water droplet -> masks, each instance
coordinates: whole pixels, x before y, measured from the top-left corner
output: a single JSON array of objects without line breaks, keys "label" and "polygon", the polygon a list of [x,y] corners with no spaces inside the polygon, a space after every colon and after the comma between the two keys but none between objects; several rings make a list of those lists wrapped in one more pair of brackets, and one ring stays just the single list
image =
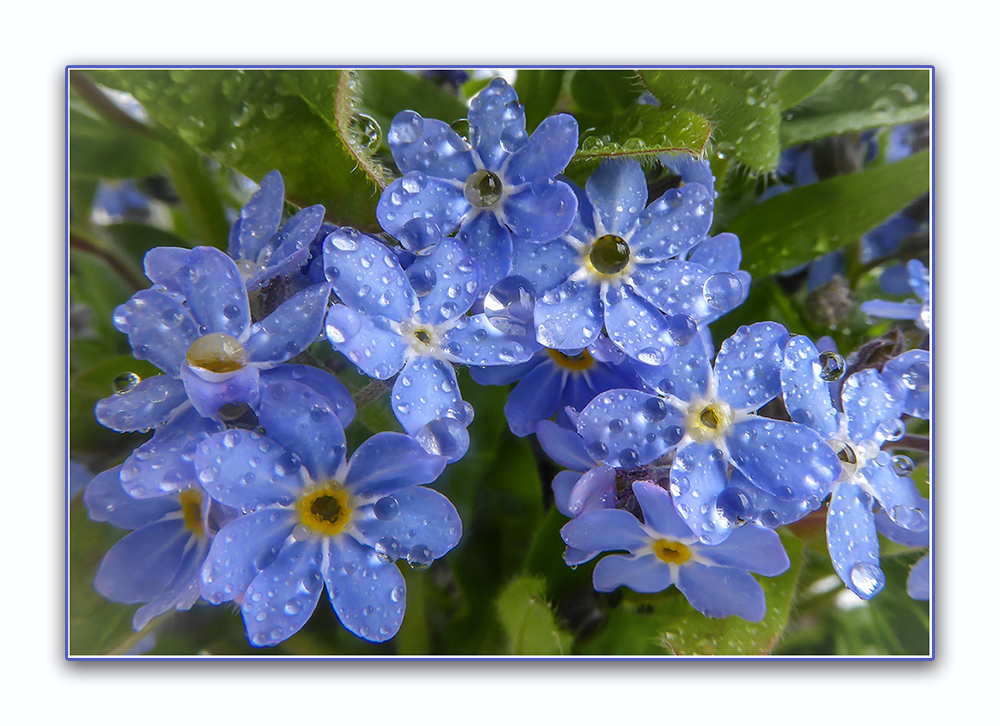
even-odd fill
[{"label": "water droplet", "polygon": [[395,603],[399,603],[403,599],[405,594],[403,588],[397,586],[392,589],[390,593],[390,597],[391,601]]},{"label": "water droplet", "polygon": [[744,491],[738,487],[730,486],[723,490],[717,498],[716,505],[718,513],[722,519],[732,525],[738,526],[752,519],[753,513],[752,501]]},{"label": "water droplet", "polygon": [[492,288],[483,301],[484,312],[489,323],[503,334],[518,336],[528,334],[533,328],[533,311],[535,303],[534,289],[530,282],[522,276],[512,275],[501,280]]},{"label": "water droplet", "polygon": [[389,521],[393,519],[397,516],[399,508],[398,500],[393,495],[388,495],[377,500],[373,506],[373,512],[378,519],[384,521]]},{"label": "water droplet", "polygon": [[691,342],[697,333],[697,324],[694,319],[685,314],[671,315],[667,323],[667,330],[673,341],[677,346],[684,346]]},{"label": "water droplet", "polygon": [[112,387],[115,394],[126,394],[133,390],[141,381],[141,377],[135,373],[130,371],[118,374],[112,381]]},{"label": "water droplet", "polygon": [[860,596],[866,599],[870,598],[882,590],[885,584],[884,575],[878,566],[870,563],[857,563],[852,568],[850,572],[850,579]]},{"label": "water droplet", "polygon": [[417,545],[408,552],[406,557],[408,565],[415,570],[423,570],[429,567],[433,560],[432,554],[428,547],[421,545]]},{"label": "water droplet", "polygon": [[661,349],[653,347],[648,347],[639,351],[636,355],[637,360],[647,365],[654,366],[660,366],[667,362],[667,355]]},{"label": "water droplet", "polygon": [[627,469],[636,467],[639,462],[639,456],[637,452],[629,447],[621,451],[619,455],[619,460],[622,467]]},{"label": "water droplet", "polygon": [[730,273],[722,272],[711,276],[704,282],[703,291],[706,302],[713,308],[717,310],[729,310],[738,304],[743,294],[742,282],[736,276]]},{"label": "water droplet", "polygon": [[831,382],[838,380],[843,376],[846,369],[846,365],[842,356],[835,352],[831,351],[825,351],[819,354],[820,372],[820,376],[824,381]]},{"label": "water droplet", "polygon": [[609,452],[608,446],[603,441],[594,441],[586,444],[586,449],[589,455],[596,461],[603,461],[608,456]]},{"label": "water droplet", "polygon": [[914,364],[902,374],[901,379],[904,386],[910,390],[919,391],[923,391],[928,389],[930,385],[930,374],[929,365],[923,361],[919,361]]},{"label": "water droplet", "polygon": [[423,118],[416,112],[407,110],[401,112],[395,116],[391,124],[387,139],[390,145],[403,144],[408,144],[413,142],[420,138],[423,134],[424,122]]},{"label": "water droplet", "polygon": [[372,117],[364,114],[355,114],[351,120],[350,129],[354,134],[356,139],[360,141],[363,147],[370,151],[377,149],[381,141],[382,133],[380,126]]},{"label": "water droplet", "polygon": [[897,476],[909,476],[914,471],[915,465],[912,459],[904,455],[897,455],[893,457],[891,462],[893,471]]},{"label": "water droplet", "polygon": [[382,562],[389,563],[394,562],[402,555],[402,547],[399,542],[395,538],[387,536],[380,539],[376,544],[374,549],[377,555]]},{"label": "water droplet", "polygon": [[680,426],[674,425],[665,429],[663,435],[663,439],[668,446],[674,446],[680,442],[684,435],[683,429]]},{"label": "water droplet", "polygon": [[503,196],[503,185],[499,177],[492,172],[483,169],[475,172],[469,176],[465,183],[464,190],[465,199],[476,208],[488,208],[500,201]]},{"label": "water droplet", "polygon": [[668,409],[667,405],[661,398],[651,397],[643,404],[642,411],[645,418],[651,422],[657,422],[661,421],[666,417]]},{"label": "water droplet", "polygon": [[415,437],[417,441],[424,450],[431,454],[446,457],[449,463],[457,461],[463,457],[469,448],[470,438],[466,429],[456,418],[444,417],[431,421],[418,431]]},{"label": "water droplet", "polygon": [[411,286],[415,293],[419,297],[425,297],[433,290],[437,283],[437,277],[434,269],[425,262],[412,265],[407,271],[407,276]]},{"label": "water droplet", "polygon": [[415,255],[422,256],[430,253],[441,241],[441,235],[436,224],[424,218],[416,218],[407,222],[397,236],[400,242],[405,249]]},{"label": "water droplet", "polygon": [[879,423],[876,429],[876,435],[884,441],[898,441],[905,435],[906,431],[905,423],[899,419],[890,419]]}]

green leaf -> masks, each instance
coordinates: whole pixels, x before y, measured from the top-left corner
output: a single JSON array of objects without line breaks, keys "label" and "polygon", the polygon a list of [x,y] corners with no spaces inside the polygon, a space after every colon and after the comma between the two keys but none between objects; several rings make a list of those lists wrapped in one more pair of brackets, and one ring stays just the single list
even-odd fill
[{"label": "green leaf", "polygon": [[569,521],[554,505],[545,515],[534,534],[527,556],[524,569],[526,573],[544,577],[547,584],[547,592],[551,598],[557,602],[573,590],[590,585],[594,562],[587,563],[576,568],[570,568],[563,558],[565,544],[560,534],[560,529]]},{"label": "green leaf", "polygon": [[383,140],[388,132],[391,121],[396,114],[404,110],[415,111],[425,118],[437,119],[449,124],[466,117],[468,109],[464,103],[441,87],[418,75],[399,70],[357,70],[358,86],[358,110],[375,118],[381,129]]},{"label": "green leaf", "polygon": [[374,212],[380,186],[386,182],[385,170],[363,150],[352,144],[349,129],[355,101],[347,72],[320,70],[283,71],[279,76],[260,71],[202,69],[186,70],[126,70],[93,71],[94,78],[106,85],[132,92],[155,120],[177,134],[187,144],[258,181],[269,171],[279,169],[285,182],[286,198],[298,206],[324,204],[329,220],[370,230],[377,228]]},{"label": "green leaf", "polygon": [[788,109],[800,103],[810,96],[831,74],[832,70],[812,69],[791,69],[782,71],[778,74],[775,84],[775,91],[779,99],[782,109]]},{"label": "green leaf", "polygon": [[109,351],[118,351],[125,352],[129,350],[125,336],[115,329],[112,322],[114,309],[128,300],[134,291],[106,261],[93,254],[74,249],[70,251],[70,264],[69,287],[70,297],[73,302],[85,304],[89,309],[88,325],[107,346]]},{"label": "green leaf", "polygon": [[615,116],[629,109],[642,92],[642,84],[635,71],[618,69],[610,70],[586,70],[582,69],[574,72],[570,80],[570,92],[574,101],[580,109],[588,115],[599,117],[610,117]]},{"label": "green leaf", "polygon": [[565,71],[561,69],[522,69],[518,71],[514,86],[520,102],[524,105],[526,118],[526,127],[530,134],[545,118],[552,114],[562,89]]},{"label": "green leaf", "polygon": [[925,150],[897,162],[854,174],[839,176],[789,191],[759,204],[734,221],[727,230],[740,238],[743,254],[743,267],[756,278],[791,269],[841,247],[877,226],[929,188],[929,152]]},{"label": "green leaf", "polygon": [[72,179],[130,179],[141,178],[161,172],[164,166],[163,145],[148,137],[133,133],[72,108],[69,113],[69,157],[70,175]]},{"label": "green leaf", "polygon": [[912,122],[929,117],[930,70],[890,69],[884,70],[837,70],[801,105],[786,111],[781,128],[781,142],[786,147],[822,138],[866,129]]},{"label": "green leaf", "polygon": [[497,601],[497,606],[506,637],[506,652],[513,655],[562,655],[566,653],[571,638],[559,630],[551,610],[545,600],[545,581],[541,578],[525,576],[515,579],[503,591]]},{"label": "green leaf", "polygon": [[775,90],[776,71],[754,70],[643,70],[639,72],[645,87],[667,107],[673,106],[690,110],[708,118],[714,126],[715,147],[722,151],[732,150],[738,160],[755,172],[770,173],[777,167],[780,151],[778,134],[780,122],[780,101]]},{"label": "green leaf", "polygon": [[893,654],[910,655],[928,655],[930,651],[929,616],[929,602],[910,599],[906,591],[906,583],[911,566],[924,554],[923,550],[917,553],[910,553],[891,558],[883,557],[881,565],[887,581],[884,589],[869,602],[873,621],[882,633]]}]

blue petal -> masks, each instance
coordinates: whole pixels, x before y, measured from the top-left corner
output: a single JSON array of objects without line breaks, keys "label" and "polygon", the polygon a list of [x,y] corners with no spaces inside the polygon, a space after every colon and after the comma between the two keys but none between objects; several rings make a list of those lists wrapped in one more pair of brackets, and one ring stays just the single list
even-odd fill
[{"label": "blue petal", "polygon": [[[270,260],[261,264],[272,265],[287,258],[305,251],[306,257],[311,243],[322,225],[325,208],[319,204],[303,208],[284,224],[274,240],[274,251]],[[303,259],[300,265],[305,263]]]},{"label": "blue petal", "polygon": [[245,285],[234,261],[218,249],[211,247],[199,247],[192,250],[187,260],[187,274],[182,276],[181,285],[185,298],[185,304],[192,316],[202,327],[205,332],[222,332],[240,340],[251,323],[250,308]]},{"label": "blue petal", "polygon": [[83,496],[83,502],[87,508],[90,519],[100,522],[106,522],[123,529],[137,529],[161,519],[167,514],[181,509],[179,503],[174,497],[162,497],[150,499],[135,499],[125,492],[119,478],[121,467],[118,466],[96,475],[86,486]]},{"label": "blue petal", "polygon": [[117,394],[99,401],[95,407],[95,416],[100,423],[107,427],[120,432],[148,430],[162,424],[187,398],[183,383],[177,378],[167,375],[158,375],[140,381],[134,388],[125,393]]},{"label": "blue petal", "polygon": [[270,646],[281,642],[299,631],[311,617],[323,588],[321,541],[317,539],[291,543],[283,548],[274,563],[257,575],[246,590],[241,609],[249,641],[256,646]]},{"label": "blue petal", "polygon": [[272,440],[251,431],[232,429],[211,436],[199,444],[194,461],[200,483],[210,496],[228,506],[249,511],[278,502],[286,506],[294,501],[306,483],[306,473],[298,456]]},{"label": "blue petal", "polygon": [[363,498],[387,496],[408,487],[432,483],[441,474],[447,462],[445,457],[429,454],[410,436],[393,432],[381,432],[367,439],[351,456],[344,482],[345,489]]},{"label": "blue petal", "polygon": [[683,424],[683,416],[670,407],[659,397],[633,390],[619,389],[600,394],[581,412],[578,422],[578,430],[593,458],[612,466],[629,468],[650,463],[674,447],[680,439],[675,428]]},{"label": "blue petal", "polygon": [[490,323],[489,319],[483,312],[477,315],[463,317],[456,325],[442,335],[442,347],[453,361],[475,366],[503,366],[527,362],[539,348],[533,339],[503,334]]},{"label": "blue petal", "polygon": [[544,452],[562,466],[580,472],[586,471],[595,465],[593,458],[587,453],[583,440],[578,433],[562,427],[551,421],[543,420],[538,422],[535,433]]},{"label": "blue petal", "polygon": [[522,378],[535,367],[545,361],[549,356],[545,351],[541,351],[524,363],[500,366],[482,367],[473,366],[469,368],[471,376],[476,383],[486,386],[501,385],[507,385]]},{"label": "blue petal", "polygon": [[780,373],[784,361],[783,350],[788,338],[788,332],[784,327],[775,323],[758,323],[753,325],[740,327],[735,334],[723,342],[715,363],[715,371],[718,387],[718,397],[737,410],[755,410],[781,394],[781,382]]},{"label": "blue petal", "polygon": [[283,207],[284,187],[280,174],[276,171],[270,171],[261,181],[260,188],[242,209],[240,214],[238,244],[229,251],[234,259],[256,260],[260,251],[277,231],[279,226]]},{"label": "blue petal", "polygon": [[927,420],[930,416],[930,386],[931,380],[929,352],[924,350],[910,350],[892,359],[883,368],[882,379],[891,395],[896,399],[902,401],[902,411],[912,416]]},{"label": "blue petal", "polygon": [[433,280],[433,287],[419,298],[418,320],[435,325],[454,319],[468,311],[480,292],[478,269],[464,245],[454,238],[443,238],[428,255],[419,258],[408,268],[407,274],[411,278]]},{"label": "blue petal", "polygon": [[337,615],[346,629],[358,636],[376,642],[382,642],[391,638],[398,632],[405,610],[406,583],[397,566],[380,562],[372,549],[362,546],[349,537],[341,537],[330,541],[330,567],[324,574],[329,597]]},{"label": "blue petal", "polygon": [[566,113],[545,118],[532,133],[524,146],[511,155],[507,164],[506,173],[507,180],[515,184],[530,183],[539,178],[553,178],[564,170],[576,152],[579,138],[579,127],[576,119]]},{"label": "blue petal", "polygon": [[918,301],[895,302],[879,300],[873,300],[860,303],[859,307],[865,314],[875,317],[904,320],[915,320],[919,317],[923,307],[922,303]]},{"label": "blue petal", "polygon": [[334,349],[343,354],[369,376],[383,380],[392,376],[403,367],[408,344],[399,333],[393,330],[388,319],[382,316],[374,319],[347,306],[335,304],[330,306],[325,323],[326,335]]},{"label": "blue petal", "polygon": [[476,169],[468,142],[456,133],[448,124],[436,119],[426,119],[412,111],[402,111],[395,116],[390,127],[387,138],[396,165],[403,174],[416,171],[435,177],[465,181]]},{"label": "blue petal", "polygon": [[712,193],[700,184],[687,184],[679,189],[668,190],[662,197],[648,206],[640,216],[638,229],[628,241],[630,247],[639,258],[653,260],[677,257],[685,253],[706,236],[711,225],[714,200]]},{"label": "blue petal", "polygon": [[716,566],[734,568],[740,570],[755,572],[771,577],[785,572],[790,566],[790,561],[777,533],[769,529],[753,524],[748,524],[733,531],[726,541],[713,546],[697,547],[697,553],[700,558]]},{"label": "blue petal", "polygon": [[259,369],[251,364],[222,380],[206,380],[214,375],[210,373],[204,376],[184,362],[181,367],[181,376],[188,398],[201,416],[208,418],[218,418],[218,411],[223,405],[240,403],[255,404],[259,395]]},{"label": "blue petal", "polygon": [[546,347],[567,350],[585,348],[596,340],[601,331],[604,321],[604,311],[600,296],[600,286],[584,281],[579,282],[568,280],[561,285],[548,291],[537,300],[534,312],[534,320],[537,341]]},{"label": "blue petal", "polygon": [[577,207],[577,198],[567,183],[560,181],[547,180],[543,182],[537,181],[526,188],[507,197],[503,202],[503,221],[513,233],[528,242],[542,243],[555,239],[567,231],[572,223]]},{"label": "blue petal", "polygon": [[497,220],[496,215],[488,211],[482,211],[470,215],[463,223],[457,237],[466,247],[470,255],[479,267],[480,277],[480,290],[485,291],[490,289],[498,282],[510,274],[512,253],[511,232]]},{"label": "blue petal", "polygon": [[618,288],[608,287],[603,290],[605,328],[609,338],[630,357],[648,365],[662,365],[672,356],[676,347],[669,332],[669,318],[645,300],[629,285],[622,285]]},{"label": "blue petal", "polygon": [[464,184],[440,179],[415,170],[394,181],[383,191],[376,208],[376,217],[382,228],[391,234],[398,237],[406,223],[414,219],[422,218],[434,223],[443,235],[449,235],[458,227],[463,218],[472,208],[464,194]]},{"label": "blue petal", "polygon": [[650,387],[664,394],[671,394],[686,402],[702,398],[707,394],[709,382],[712,374],[711,355],[704,335],[698,335],[685,346],[677,347],[670,359],[663,366],[649,366],[637,361],[632,362],[633,367],[641,379]]},{"label": "blue petal", "polygon": [[598,215],[607,233],[623,236],[629,235],[637,224],[639,216],[646,204],[647,196],[647,187],[645,176],[639,163],[634,159],[605,161],[591,174],[586,183],[586,192]]},{"label": "blue petal", "polygon": [[292,509],[270,508],[242,516],[232,521],[220,530],[214,539],[201,574],[200,592],[203,598],[213,604],[233,600],[242,595],[257,575],[272,564],[282,545],[298,522],[297,513]]},{"label": "blue petal", "polygon": [[563,391],[563,385],[566,373],[555,365],[542,363],[527,374],[509,394],[504,410],[511,430],[516,436],[523,437],[534,432],[537,424],[542,420],[550,418],[555,412]]},{"label": "blue petal", "polygon": [[[842,400],[843,408],[848,420],[847,426],[849,438],[856,442],[875,438],[880,423],[897,421],[902,412],[903,400],[890,397],[889,391],[876,369],[866,369],[848,377],[842,389]],[[876,444],[882,444],[880,439]]]},{"label": "blue petal", "polygon": [[806,500],[812,497],[824,497],[831,484],[839,478],[841,471],[839,459],[823,438],[813,430],[799,424],[755,418],[734,424],[725,440],[734,464],[746,478],[756,486],[785,500],[797,499]]},{"label": "blue petal", "polygon": [[225,428],[222,423],[202,417],[191,407],[185,407],[181,411],[155,432],[152,438],[134,450],[125,462],[121,471],[122,486],[130,496],[138,498],[156,497],[185,489],[195,483],[196,473],[192,462],[200,440]]},{"label": "blue petal", "polygon": [[554,478],[552,482],[552,489],[556,506],[560,513],[569,518],[573,516],[569,509],[568,503],[572,490],[582,475],[577,471],[571,471],[565,470],[558,473]]},{"label": "blue petal", "polygon": [[557,239],[545,244],[527,242],[514,235],[512,239],[513,249],[513,258],[511,268],[511,275],[520,275],[529,281],[533,286],[537,297],[565,282],[578,268],[578,255],[570,245],[562,239]]},{"label": "blue petal", "polygon": [[915,564],[911,570],[907,582],[907,592],[910,597],[916,600],[929,600],[930,596],[930,555],[928,553]]},{"label": "blue petal", "polygon": [[[496,77],[471,100],[468,115],[471,143],[486,168],[497,172],[510,153],[503,146],[506,139],[517,139],[516,143],[522,143],[526,139],[525,118],[523,105],[519,102],[516,92],[503,78]],[[508,146],[514,148],[508,141]]]},{"label": "blue petal", "polygon": [[663,260],[651,263],[637,262],[636,269],[631,278],[631,283],[640,296],[668,315],[686,315],[698,322],[717,312],[707,301],[704,292],[705,283],[715,272],[698,264],[676,260]]},{"label": "blue petal", "polygon": [[699,264],[715,272],[726,272],[735,273],[739,268],[741,260],[741,250],[739,238],[731,233],[724,233],[708,238],[692,249],[689,259],[691,262]]},{"label": "blue petal", "polygon": [[561,177],[560,180],[565,182],[573,192],[577,199],[577,211],[568,229],[562,238],[564,241],[571,238],[581,244],[589,246],[596,240],[597,234],[596,227],[597,213],[587,195],[586,191],[568,179]]},{"label": "blue petal", "polygon": [[879,543],[872,511],[872,498],[851,480],[840,484],[834,493],[829,506],[826,529],[829,551],[835,570],[845,584],[862,599],[869,600],[881,591],[885,583],[885,578],[879,566]]},{"label": "blue petal", "polygon": [[676,540],[690,540],[692,536],[692,531],[679,516],[676,510],[674,501],[667,491],[651,482],[639,481],[633,483],[633,492],[640,505],[646,526],[665,538]]},{"label": "blue petal", "polygon": [[638,557],[619,555],[610,555],[600,560],[595,567],[593,575],[594,589],[599,592],[610,592],[623,585],[638,593],[651,593],[663,591],[673,584],[669,565],[652,554]]},{"label": "blue petal", "polygon": [[906,265],[909,278],[910,285],[914,292],[923,300],[927,300],[930,294],[929,279],[929,274],[927,268],[918,260],[909,260]]},{"label": "blue petal", "polygon": [[445,496],[431,489],[417,486],[407,488],[390,495],[398,505],[395,515],[386,520],[380,519],[373,513],[373,507],[365,507],[355,514],[353,521],[362,543],[374,548],[382,541],[394,540],[401,548],[403,555],[417,547],[425,547],[434,559],[440,558],[456,546],[462,536],[462,523],[454,506]]},{"label": "blue petal", "polygon": [[[901,516],[901,520],[906,522],[906,526],[902,526],[891,519],[885,511],[878,511],[875,516],[875,521],[878,532],[894,542],[911,547],[928,547],[930,543],[930,530],[929,523],[930,503],[928,499],[922,497],[916,507],[907,514]],[[901,512],[897,512],[897,517],[904,514]]]},{"label": "blue petal", "polygon": [[248,358],[253,363],[269,367],[286,361],[302,352],[314,342],[322,330],[330,293],[330,284],[313,285],[298,293],[283,303],[272,313],[261,321],[253,324],[245,347]]},{"label": "blue petal", "polygon": [[157,247],[148,251],[143,258],[144,273],[154,284],[163,286],[167,291],[174,293],[181,293],[180,278],[180,271],[185,265],[191,249],[174,247]]},{"label": "blue petal", "polygon": [[261,372],[261,386],[262,394],[271,383],[286,381],[294,381],[307,386],[324,398],[327,405],[334,410],[343,427],[349,426],[355,415],[356,407],[353,398],[345,386],[333,375],[313,366],[292,364],[286,364]]},{"label": "blue petal", "polygon": [[674,152],[660,155],[659,159],[662,164],[676,174],[680,176],[684,184],[697,183],[709,190],[714,190],[716,181],[707,158],[699,158],[684,152]]},{"label": "blue petal", "polygon": [[140,360],[148,360],[155,366],[168,373],[177,374],[191,344],[200,336],[198,325],[176,297],[154,290],[145,290],[137,293],[125,304],[116,308],[114,315],[115,327],[128,335],[134,357]]},{"label": "blue petal", "polygon": [[199,598],[199,574],[208,550],[208,540],[196,540],[195,545],[188,548],[182,557],[174,578],[160,593],[147,604],[137,610],[133,619],[133,630],[140,631],[155,617],[172,609],[181,610],[189,610]]},{"label": "blue petal", "polygon": [[566,544],[577,549],[605,551],[614,550],[626,550],[633,551],[647,545],[649,537],[637,519],[627,511],[616,509],[601,509],[588,512],[566,524],[561,530],[561,535]]},{"label": "blue petal", "polygon": [[703,444],[691,443],[678,450],[670,472],[670,487],[676,511],[694,534],[707,544],[717,544],[730,536],[735,523],[719,513],[717,498],[727,486],[726,476],[728,465],[722,452],[710,443]]},{"label": "blue petal", "polygon": [[817,431],[827,438],[834,438],[838,432],[838,416],[831,397],[829,383],[821,377],[821,365],[819,361],[819,353],[811,341],[805,336],[795,336],[787,343],[784,353],[784,364],[780,372],[781,383],[785,406],[793,422],[800,423]]},{"label": "blue petal", "polygon": [[414,357],[405,364],[394,384],[391,397],[393,411],[397,419],[408,433],[414,434],[430,421],[447,416],[461,420],[465,419],[464,408],[452,363],[432,358]]},{"label": "blue petal", "polygon": [[154,598],[173,580],[181,563],[185,549],[191,538],[191,532],[185,528],[183,521],[178,518],[157,521],[142,527],[127,535],[109,550],[102,561],[94,581],[95,589],[103,596],[116,602],[129,603],[148,602]]},{"label": "blue petal", "polygon": [[904,526],[913,518],[911,510],[921,507],[923,500],[910,477],[897,475],[892,466],[892,455],[887,452],[880,452],[874,460],[870,460],[855,476],[854,481],[858,483],[867,483],[873,492],[877,501],[895,523]]},{"label": "blue petal", "polygon": [[381,315],[395,321],[409,319],[416,305],[416,296],[405,273],[396,258],[385,245],[350,228],[341,228],[327,237],[323,245],[324,261],[326,275],[337,295],[345,305],[372,317]]},{"label": "blue petal", "polygon": [[780,496],[763,490],[753,484],[737,469],[733,469],[726,489],[716,502],[725,517],[738,524],[742,521],[752,521],[772,530],[799,520],[820,506],[822,497],[818,494],[804,498],[788,497],[787,490]]},{"label": "blue petal", "polygon": [[274,383],[264,388],[260,403],[259,420],[269,438],[299,457],[315,482],[332,478],[343,461],[346,453],[346,442],[343,428],[335,412],[320,395],[304,384],[291,381]]},{"label": "blue petal", "polygon": [[566,505],[571,517],[575,517],[596,509],[614,509],[616,502],[616,474],[613,468],[605,466],[597,466],[584,473],[576,483],[569,495]]},{"label": "blue petal", "polygon": [[766,613],[766,605],[764,593],[761,587],[749,573],[729,568],[708,567],[695,563],[688,563],[680,568],[676,585],[693,607],[707,617],[722,618],[734,615],[751,622],[760,622]]}]

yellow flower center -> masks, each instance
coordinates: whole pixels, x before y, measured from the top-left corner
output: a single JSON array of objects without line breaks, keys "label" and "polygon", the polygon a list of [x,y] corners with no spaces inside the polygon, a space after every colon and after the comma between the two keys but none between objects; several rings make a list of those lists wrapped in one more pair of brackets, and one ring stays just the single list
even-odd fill
[{"label": "yellow flower center", "polygon": [[311,489],[302,495],[296,505],[299,513],[300,522],[313,530],[326,535],[336,535],[341,533],[351,519],[353,508],[353,498],[334,481],[316,488]]},{"label": "yellow flower center", "polygon": [[664,539],[658,539],[653,544],[653,550],[656,556],[662,561],[669,564],[684,564],[691,556],[691,552],[688,547],[681,543]]},{"label": "yellow flower center", "polygon": [[204,536],[205,533],[201,506],[202,496],[201,492],[195,489],[185,489],[179,493],[179,497],[183,519],[186,528],[199,537]]},{"label": "yellow flower center", "polygon": [[685,421],[687,432],[696,443],[702,443],[723,438],[733,421],[733,410],[728,404],[722,401],[712,401],[707,403],[701,402],[694,405],[690,408]]},{"label": "yellow flower center", "polygon": [[550,349],[548,353],[558,366],[574,371],[579,371],[588,369],[593,365],[594,359],[586,349],[577,354],[572,356],[567,355],[555,350]]}]

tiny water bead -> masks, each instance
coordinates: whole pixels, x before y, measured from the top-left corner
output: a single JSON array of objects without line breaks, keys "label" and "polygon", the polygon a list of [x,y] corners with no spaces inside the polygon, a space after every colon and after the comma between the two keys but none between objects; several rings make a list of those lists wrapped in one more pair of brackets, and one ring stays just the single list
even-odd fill
[{"label": "tiny water bead", "polygon": [[734,415],[732,407],[724,401],[713,401],[709,402],[698,402],[690,407],[685,421],[687,432],[696,443],[702,443],[723,438],[733,422]]},{"label": "tiny water bead", "polygon": [[358,139],[368,150],[373,151],[378,148],[382,137],[382,131],[376,120],[369,116],[364,114],[357,114],[352,117],[350,127]]},{"label": "tiny water bead", "polygon": [[141,377],[132,371],[119,373],[112,381],[112,387],[115,394],[125,394],[133,390],[141,381]]},{"label": "tiny water bead", "polygon": [[827,382],[833,382],[838,380],[843,377],[846,367],[844,358],[837,353],[832,351],[826,351],[819,354],[820,374],[820,378]]},{"label": "tiny water bead", "polygon": [[353,508],[351,497],[335,481],[320,487],[308,490],[301,496],[296,504],[299,514],[300,522],[314,531],[327,535],[336,535],[341,533],[351,519]]},{"label": "tiny water bead", "polygon": [[902,374],[901,379],[904,386],[910,390],[919,391],[927,390],[930,386],[930,373],[929,366],[926,362],[920,361],[915,363],[906,371]]},{"label": "tiny water bead", "polygon": [[399,504],[397,499],[391,495],[387,495],[377,500],[373,506],[373,512],[377,519],[384,521],[389,521],[393,519],[397,516],[399,509]]},{"label": "tiny water bead", "polygon": [[703,292],[705,299],[709,306],[716,310],[729,310],[738,304],[743,294],[743,286],[739,279],[731,273],[722,272],[713,275],[706,280],[703,287]]},{"label": "tiny water bead", "polygon": [[557,366],[573,371],[581,371],[589,369],[595,362],[591,354],[585,349],[574,355],[567,354],[553,349],[549,349],[548,353]]},{"label": "tiny water bead", "polygon": [[868,600],[882,590],[885,584],[885,580],[884,575],[878,566],[871,563],[857,563],[852,568],[850,572],[850,580],[861,596]]},{"label": "tiny water bead", "polygon": [[844,441],[831,441],[829,443],[834,450],[841,463],[842,470],[841,481],[850,479],[858,471],[861,458],[851,443]]},{"label": "tiny water bead", "polygon": [[450,463],[457,461],[463,457],[469,448],[470,438],[466,428],[454,418],[444,417],[433,420],[426,425],[415,435],[416,440],[424,450],[431,454],[446,457]]},{"label": "tiny water bead", "polygon": [[891,463],[893,471],[897,476],[908,476],[914,472],[915,465],[912,459],[904,455],[898,455],[893,457]]},{"label": "tiny water bead", "polygon": [[593,243],[588,256],[590,263],[597,272],[606,275],[613,275],[622,272],[628,265],[630,258],[630,250],[628,244],[619,236],[608,234],[599,238]]},{"label": "tiny water bead", "polygon": [[189,366],[209,371],[213,373],[229,373],[241,370],[247,366],[247,355],[243,346],[236,338],[224,333],[212,333],[203,336],[196,340],[189,348],[186,355],[186,360]]},{"label": "tiny water bead", "polygon": [[476,208],[488,208],[497,203],[503,197],[503,184],[499,177],[492,172],[485,170],[479,170],[470,175],[465,182],[464,191],[465,199]]},{"label": "tiny water bead", "polygon": [[696,321],[691,317],[685,314],[678,314],[670,317],[667,323],[667,330],[673,342],[678,346],[684,346],[691,342],[697,334],[698,330]]},{"label": "tiny water bead", "polygon": [[202,493],[197,489],[190,488],[184,490],[179,493],[179,497],[184,524],[187,529],[199,537],[204,536],[205,532],[203,520],[201,504],[202,500]]},{"label": "tiny water bead", "polygon": [[691,552],[689,548],[683,544],[679,542],[662,539],[657,539],[652,544],[653,552],[660,560],[668,564],[683,564],[691,558]]},{"label": "tiny water bead", "polygon": [[406,558],[408,565],[415,570],[424,570],[428,568],[433,561],[433,556],[429,548],[423,545],[417,545],[407,553]]}]

